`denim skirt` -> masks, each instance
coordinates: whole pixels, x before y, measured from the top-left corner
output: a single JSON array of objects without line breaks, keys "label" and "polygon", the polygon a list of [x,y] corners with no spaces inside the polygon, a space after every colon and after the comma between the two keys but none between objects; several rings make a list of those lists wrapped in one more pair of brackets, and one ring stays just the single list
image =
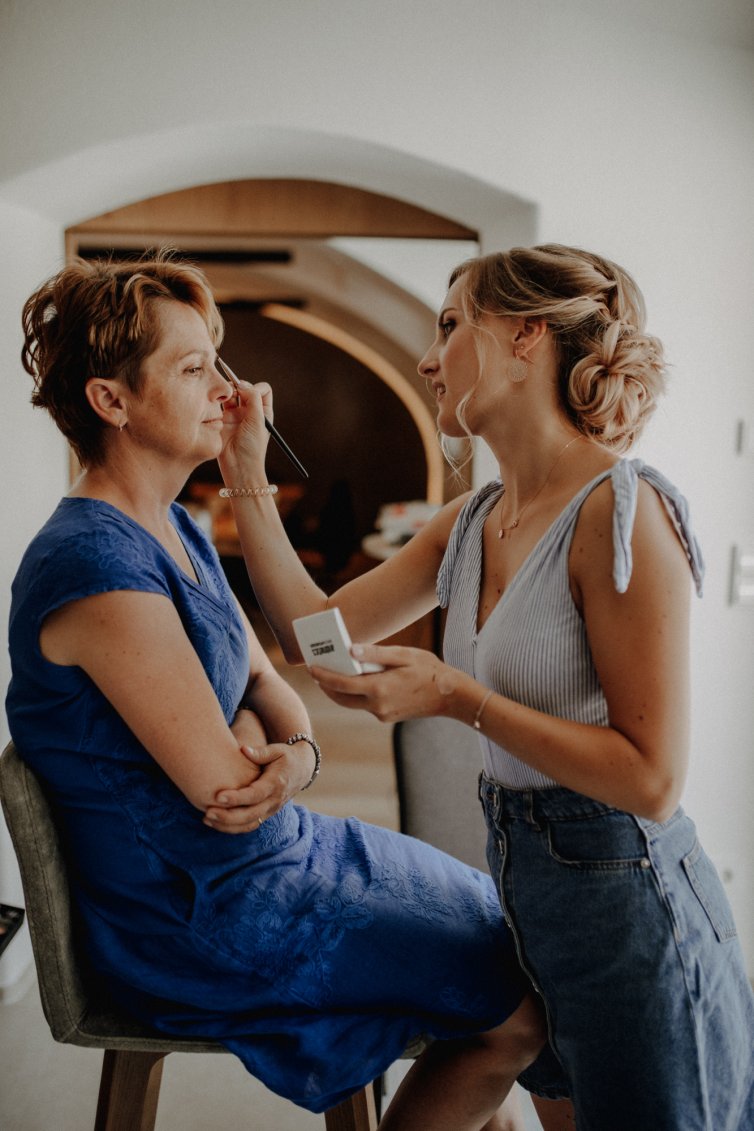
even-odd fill
[{"label": "denim skirt", "polygon": [[[754,1002],[729,905],[718,876],[699,843],[694,825],[681,808],[662,825],[639,818],[559,787],[530,791],[510,790],[482,775],[479,789],[488,829],[488,859],[507,921],[516,938],[520,961],[545,1001],[552,1045],[568,1078],[579,1131],[754,1131]],[[539,1094],[556,1094],[550,1086],[540,1087],[537,1061],[520,1082]]]}]

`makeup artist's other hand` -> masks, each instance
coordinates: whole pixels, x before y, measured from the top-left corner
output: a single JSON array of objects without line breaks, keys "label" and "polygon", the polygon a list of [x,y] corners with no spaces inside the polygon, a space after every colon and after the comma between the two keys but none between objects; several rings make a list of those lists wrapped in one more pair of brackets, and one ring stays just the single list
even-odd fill
[{"label": "makeup artist's other hand", "polygon": [[398,646],[354,645],[351,652],[357,660],[383,665],[385,670],[379,673],[350,676],[343,676],[316,666],[310,669],[311,675],[333,701],[343,706],[368,711],[381,721],[392,722],[414,717],[449,714],[453,694],[463,677],[462,673],[446,665],[432,653],[421,649]]}]

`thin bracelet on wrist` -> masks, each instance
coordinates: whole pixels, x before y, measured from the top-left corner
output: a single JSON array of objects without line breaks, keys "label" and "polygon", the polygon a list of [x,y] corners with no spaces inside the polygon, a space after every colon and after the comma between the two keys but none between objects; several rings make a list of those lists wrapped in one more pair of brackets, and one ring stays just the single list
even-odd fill
[{"label": "thin bracelet on wrist", "polygon": [[313,737],[306,733],[300,732],[289,737],[286,741],[286,745],[293,745],[300,741],[304,741],[308,743],[314,751],[315,759],[315,765],[311,777],[305,786],[303,786],[301,792],[309,788],[314,782],[320,773],[322,757],[319,745]]},{"label": "thin bracelet on wrist", "polygon": [[486,693],[481,701],[474,718],[472,724],[473,729],[477,731],[481,731],[481,717],[489,699],[493,695],[493,690],[489,689]]},{"label": "thin bracelet on wrist", "polygon": [[224,487],[219,490],[219,496],[223,498],[233,498],[274,495],[278,492],[278,486],[273,484],[254,487]]}]

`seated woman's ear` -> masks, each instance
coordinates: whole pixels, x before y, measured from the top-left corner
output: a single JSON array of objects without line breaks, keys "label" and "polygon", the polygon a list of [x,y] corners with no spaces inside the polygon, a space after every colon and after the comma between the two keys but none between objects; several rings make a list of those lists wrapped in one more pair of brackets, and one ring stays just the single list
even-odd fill
[{"label": "seated woman's ear", "polygon": [[95,377],[88,380],[85,386],[85,394],[88,402],[96,414],[109,425],[121,429],[127,422],[127,407],[123,394],[122,383],[116,379],[112,379]]}]

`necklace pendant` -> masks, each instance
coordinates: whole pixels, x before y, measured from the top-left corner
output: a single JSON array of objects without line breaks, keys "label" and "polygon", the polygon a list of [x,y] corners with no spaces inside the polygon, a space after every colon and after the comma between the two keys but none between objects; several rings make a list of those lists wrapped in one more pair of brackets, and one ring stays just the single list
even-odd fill
[{"label": "necklace pendant", "polygon": [[505,531],[501,528],[498,533],[498,539],[500,540],[504,539],[505,535]]}]

